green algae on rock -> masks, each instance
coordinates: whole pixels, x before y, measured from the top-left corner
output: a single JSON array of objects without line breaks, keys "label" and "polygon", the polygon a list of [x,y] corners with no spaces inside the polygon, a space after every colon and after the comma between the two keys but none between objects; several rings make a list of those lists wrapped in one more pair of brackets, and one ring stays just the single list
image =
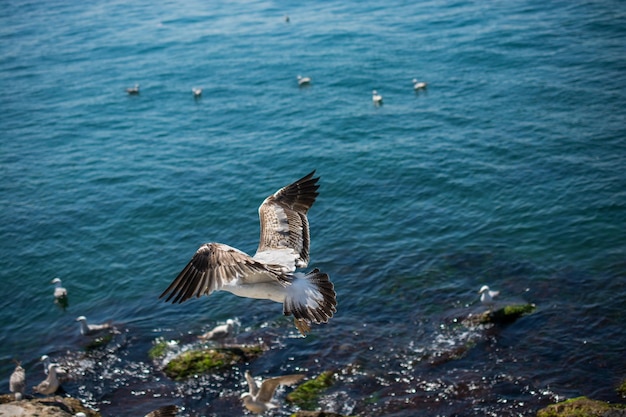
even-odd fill
[{"label": "green algae on rock", "polygon": [[291,403],[292,403],[303,409],[309,409],[317,407],[319,397],[322,392],[333,385],[334,371],[325,371],[314,379],[307,381],[300,385],[287,395],[286,400]]},{"label": "green algae on rock", "polygon": [[469,316],[465,321],[468,325],[493,324],[503,325],[512,323],[523,316],[533,313],[536,309],[536,304],[516,304],[514,305],[509,305],[494,311],[488,311],[481,314]]},{"label": "green algae on rock", "polygon": [[626,417],[626,405],[614,405],[601,401],[593,400],[586,397],[578,397],[555,404],[553,404],[537,412],[537,417],[622,417]]},{"label": "green algae on rock", "polygon": [[260,346],[240,346],[234,347],[194,350],[184,352],[174,358],[165,366],[164,371],[168,377],[179,380],[194,375],[216,371],[235,364],[240,363],[249,362],[262,354],[263,350]]}]

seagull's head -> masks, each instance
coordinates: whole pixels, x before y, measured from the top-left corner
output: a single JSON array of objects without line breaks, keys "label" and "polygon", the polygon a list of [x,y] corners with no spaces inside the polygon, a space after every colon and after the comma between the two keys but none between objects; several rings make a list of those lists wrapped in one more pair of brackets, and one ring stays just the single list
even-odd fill
[{"label": "seagull's head", "polygon": [[84,316],[80,316],[77,318],[76,319],[77,322],[83,321],[86,321],[86,317]]},{"label": "seagull's head", "polygon": [[253,399],[252,395],[250,393],[246,392],[242,394],[241,393],[240,399],[245,403],[251,402]]},{"label": "seagull's head", "polygon": [[44,362],[49,359],[48,355],[43,355],[42,357],[41,355],[40,361],[43,362]]},{"label": "seagull's head", "polygon": [[480,290],[479,293],[480,294],[482,294],[489,291],[489,287],[487,285],[483,285]]},{"label": "seagull's head", "polygon": [[54,278],[51,282],[53,284],[61,284],[61,279],[57,277],[58,278]]}]

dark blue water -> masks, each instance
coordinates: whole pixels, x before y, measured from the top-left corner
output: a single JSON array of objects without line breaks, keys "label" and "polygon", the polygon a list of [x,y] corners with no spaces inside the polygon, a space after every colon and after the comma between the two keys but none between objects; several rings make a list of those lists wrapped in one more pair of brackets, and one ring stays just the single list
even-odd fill
[{"label": "dark blue water", "polygon": [[[39,358],[43,353],[74,367],[75,378],[63,388],[108,416],[137,415],[171,402],[184,407],[185,416],[240,414],[245,369],[262,376],[304,371],[310,378],[328,369],[339,371],[335,385],[322,397],[323,408],[348,414],[375,416],[491,415],[530,416],[550,402],[581,395],[618,402],[614,387],[625,377],[626,231],[626,10],[621,2],[513,2],[332,2],[285,5],[268,1],[232,2],[45,2],[5,1],[0,4],[0,277],[3,287],[0,308],[0,383],[7,388],[14,356],[25,362],[29,387],[44,378]],[[311,265],[330,273],[338,294],[338,314],[326,325],[316,326],[307,338],[300,338],[277,304],[219,293],[174,307],[157,299],[202,242],[219,241],[253,254],[258,242],[257,207],[267,195],[314,169],[321,177],[320,196],[309,214],[312,236]],[[269,349],[261,359],[221,374],[175,383],[164,377],[146,353],[160,336],[186,347],[205,329],[235,316],[241,323],[240,342],[263,341]],[[501,291],[501,302],[535,302],[538,312],[504,328],[466,328],[457,319],[482,311],[476,293],[483,283]],[[95,323],[111,319],[122,332],[108,349],[87,357],[74,319],[83,314]],[[53,305],[51,278],[61,277],[70,294],[66,312]],[[425,93],[412,91],[413,77],[430,83]],[[309,88],[297,88],[298,73],[314,78]],[[129,97],[123,90],[139,82],[141,95]],[[373,88],[385,97],[382,107],[372,105]],[[203,87],[202,99],[193,100],[191,87]],[[277,416],[293,411],[288,404]]]}]

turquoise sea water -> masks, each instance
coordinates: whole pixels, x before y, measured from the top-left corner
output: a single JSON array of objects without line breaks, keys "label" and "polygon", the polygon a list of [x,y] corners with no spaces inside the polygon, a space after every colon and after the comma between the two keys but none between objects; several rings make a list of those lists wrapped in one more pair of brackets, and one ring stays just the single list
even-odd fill
[{"label": "turquoise sea water", "polygon": [[[530,416],[553,401],[580,395],[618,402],[614,387],[626,377],[625,321],[626,291],[626,94],[626,13],[621,2],[546,2],[518,0],[489,3],[460,1],[279,3],[268,1],[228,2],[43,2],[7,1],[0,3],[0,281],[0,382],[6,391],[15,356],[24,362],[30,387],[44,378],[39,357],[44,354],[76,367],[76,377],[63,388],[109,416],[139,415],[168,402],[183,406],[185,416],[242,414],[239,395],[245,388],[244,369],[263,377],[298,371],[312,377],[328,369],[340,370],[338,380],[322,399],[323,408],[347,414],[375,416],[492,415]],[[338,314],[326,325],[316,326],[306,339],[299,338],[277,304],[218,293],[174,307],[157,299],[202,242],[219,241],[253,254],[258,242],[257,207],[266,196],[314,169],[321,178],[320,196],[309,214],[312,236],[311,265],[329,273],[338,293]],[[264,340],[269,349],[261,359],[224,373],[175,383],[164,377],[146,353],[158,336],[190,344],[202,331],[235,316],[241,323],[240,341]],[[483,283],[501,291],[501,302],[534,302],[538,312],[504,328],[467,330],[456,319],[482,310],[476,293]],[[115,346],[96,359],[83,357],[85,342],[74,319],[81,314],[96,322],[111,320],[123,331]],[[61,277],[70,294],[65,312],[53,304],[51,278]],[[414,93],[411,79],[428,81],[427,91]],[[309,88],[298,88],[297,74],[314,78]],[[385,97],[379,108],[370,99],[373,88]],[[140,83],[141,95],[128,97],[124,89]],[[194,101],[190,88],[203,87],[203,97]],[[273,415],[288,415],[290,405]]]}]

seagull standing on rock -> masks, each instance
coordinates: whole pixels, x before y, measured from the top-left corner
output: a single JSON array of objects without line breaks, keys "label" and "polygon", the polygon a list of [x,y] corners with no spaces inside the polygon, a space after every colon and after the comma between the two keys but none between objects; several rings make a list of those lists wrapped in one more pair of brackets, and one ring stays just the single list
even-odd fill
[{"label": "seagull standing on rock", "polygon": [[295,269],[307,267],[309,260],[310,233],[307,213],[317,197],[319,186],[313,172],[289,185],[283,187],[265,199],[259,208],[260,226],[260,241],[256,254],[252,257],[239,250],[221,243],[206,243],[199,248],[185,267],[162,294],[160,298],[167,296],[166,301],[181,303],[191,298],[210,294],[215,291],[224,290],[242,297],[271,300],[283,304],[283,314],[294,316],[294,324],[303,336],[310,331],[310,323],[326,323],[336,311],[336,293],[328,275],[317,268],[303,274]]},{"label": "seagull standing on rock", "polygon": [[235,321],[231,319],[228,319],[225,324],[217,326],[213,329],[205,333],[198,338],[204,340],[213,340],[222,341],[229,337],[233,334],[235,325]]},{"label": "seagull standing on rock", "polygon": [[16,366],[13,372],[10,377],[10,392],[14,393],[15,399],[18,401],[22,399],[23,394],[25,387],[25,370],[21,366],[20,362],[16,361]]},{"label": "seagull standing on rock", "polygon": [[262,381],[260,386],[250,373],[246,369],[245,376],[249,389],[249,393],[243,393],[240,397],[247,409],[256,414],[261,414],[270,409],[277,408],[280,406],[272,401],[276,388],[280,385],[292,385],[302,380],[306,376],[303,374],[294,374],[270,378]]},{"label": "seagull standing on rock", "polygon": [[96,324],[88,324],[85,316],[79,316],[76,320],[80,325],[80,331],[82,335],[89,335],[100,332],[106,330],[113,328],[110,323]]},{"label": "seagull standing on rock", "polygon": [[54,394],[58,389],[60,384],[59,383],[56,372],[56,364],[50,364],[48,368],[48,373],[47,378],[32,389],[36,392],[48,396]]},{"label": "seagull standing on rock", "polygon": [[481,303],[489,308],[489,312],[491,310],[495,304],[495,302],[493,298],[499,295],[499,291],[491,291],[487,285],[483,285],[479,291]]}]

